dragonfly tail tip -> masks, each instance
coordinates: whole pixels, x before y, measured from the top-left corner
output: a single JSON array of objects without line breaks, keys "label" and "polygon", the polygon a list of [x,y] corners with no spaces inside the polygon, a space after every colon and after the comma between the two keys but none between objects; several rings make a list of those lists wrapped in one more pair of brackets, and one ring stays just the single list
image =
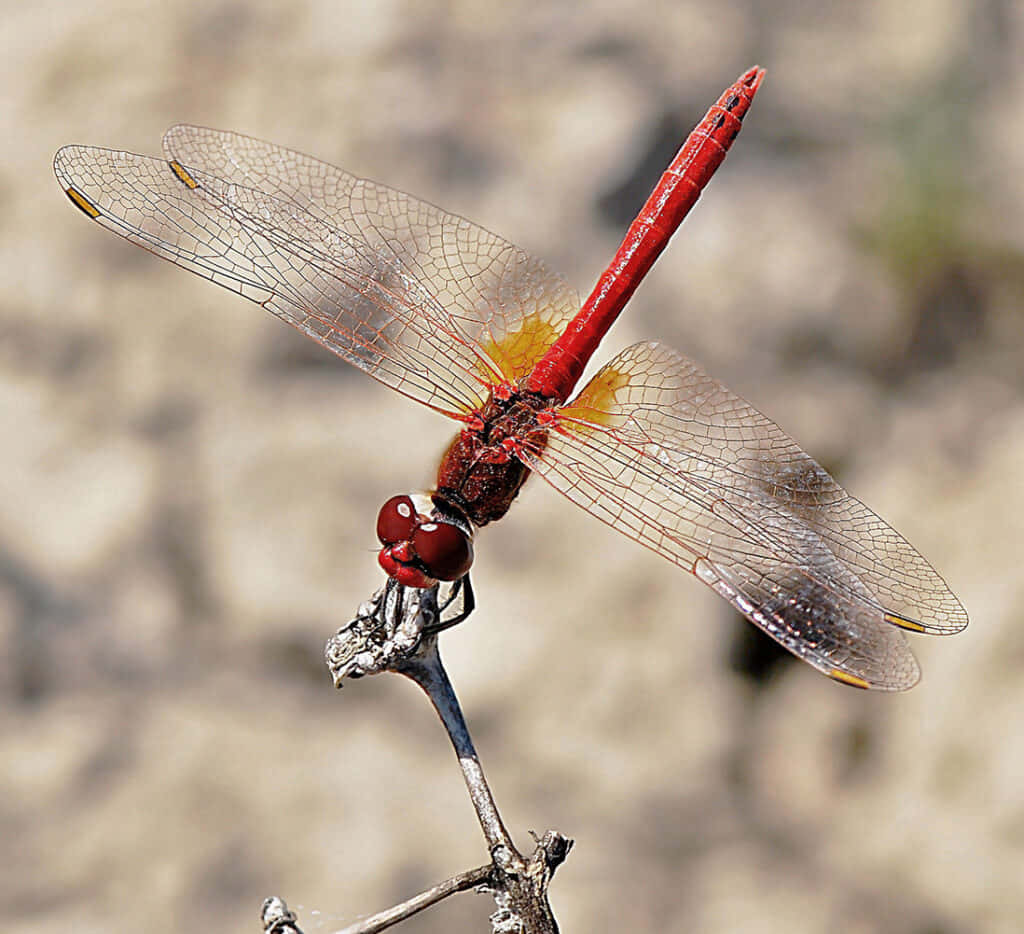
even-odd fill
[{"label": "dragonfly tail tip", "polygon": [[765,76],[765,69],[757,65],[748,69],[740,78],[738,82],[746,87],[748,91],[752,94],[756,93]]}]

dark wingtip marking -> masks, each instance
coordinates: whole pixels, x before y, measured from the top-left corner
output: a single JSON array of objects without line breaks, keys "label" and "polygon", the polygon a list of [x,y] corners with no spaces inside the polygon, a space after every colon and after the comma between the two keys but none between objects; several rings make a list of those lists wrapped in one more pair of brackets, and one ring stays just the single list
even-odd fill
[{"label": "dark wingtip marking", "polygon": [[921,624],[889,612],[884,614],[885,621],[902,629],[922,633],[928,632],[926,627]]},{"label": "dark wingtip marking", "polygon": [[174,160],[170,160],[168,164],[178,179],[184,184],[191,189],[195,189],[199,187],[198,183],[181,164]]},{"label": "dark wingtip marking", "polygon": [[69,187],[64,190],[66,194],[75,206],[92,219],[99,217],[101,213],[99,209],[88,199],[73,187]]},{"label": "dark wingtip marking", "polygon": [[841,683],[863,690],[868,690],[872,687],[869,682],[862,678],[834,668],[828,672],[829,677]]}]

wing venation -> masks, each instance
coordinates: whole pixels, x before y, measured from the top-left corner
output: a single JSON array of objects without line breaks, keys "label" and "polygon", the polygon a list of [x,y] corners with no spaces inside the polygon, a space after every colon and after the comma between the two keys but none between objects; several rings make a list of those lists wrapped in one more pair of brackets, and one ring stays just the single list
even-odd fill
[{"label": "wing venation", "polygon": [[491,383],[524,375],[579,306],[574,292],[539,260],[474,224],[403,193],[351,175],[316,159],[237,134],[184,126],[172,128],[165,138],[166,160],[92,147],[68,146],[58,151],[53,168],[73,202],[104,227],[168,260],[256,302],[385,384],[446,414],[461,418],[482,402]]},{"label": "wing venation", "polygon": [[774,423],[678,353],[658,343],[639,343],[625,350],[609,364],[558,414],[543,450],[521,452],[531,468],[583,508],[702,579],[769,635],[825,673],[847,675],[881,689],[905,689],[917,681],[919,669],[898,627],[933,633],[956,633],[968,623],[962,607],[936,572],[904,538],[845,490]]}]

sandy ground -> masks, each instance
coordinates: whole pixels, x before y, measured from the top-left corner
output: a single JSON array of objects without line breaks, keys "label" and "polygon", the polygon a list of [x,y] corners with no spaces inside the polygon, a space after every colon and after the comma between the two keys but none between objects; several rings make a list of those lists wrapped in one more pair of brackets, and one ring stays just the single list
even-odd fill
[{"label": "sandy ground", "polygon": [[[0,321],[0,749],[1,927],[22,932],[257,930],[261,898],[279,893],[300,911],[306,931],[331,930],[487,858],[444,734],[413,686],[393,676],[364,680],[334,692],[319,657],[325,639],[379,583],[372,528],[378,504],[395,492],[426,485],[453,426],[365,378],[250,305],[89,225],[54,184],[49,165],[58,146],[77,141],[156,153],[163,128],[181,120],[240,130],[300,148],[464,214],[541,256],[586,291],[674,147],[725,86],[754,61],[770,71],[733,154],[609,340],[609,353],[645,336],[676,345],[771,415],[926,554],[966,604],[972,627],[952,639],[913,639],[925,679],[906,696],[875,696],[844,688],[774,653],[710,591],[533,482],[507,518],[478,541],[478,614],[441,645],[507,822],[525,847],[529,831],[555,827],[578,841],[551,894],[564,931],[1016,932],[1024,912],[1024,640],[1019,569],[1024,521],[1024,7],[998,0],[821,4],[709,0],[655,5],[281,3],[146,4],[5,3]],[[485,931],[491,900],[468,894],[406,926],[406,931]]]}]

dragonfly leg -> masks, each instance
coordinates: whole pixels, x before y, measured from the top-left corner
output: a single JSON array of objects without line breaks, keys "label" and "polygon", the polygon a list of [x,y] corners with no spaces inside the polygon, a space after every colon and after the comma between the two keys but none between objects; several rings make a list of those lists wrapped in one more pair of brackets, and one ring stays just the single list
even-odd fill
[{"label": "dragonfly leg", "polygon": [[[452,627],[465,620],[475,610],[475,596],[468,573],[456,581],[446,599],[438,608],[438,621],[434,624],[424,628],[424,633],[435,634]],[[439,618],[444,613],[461,594],[461,608],[455,615],[447,619]]]}]

